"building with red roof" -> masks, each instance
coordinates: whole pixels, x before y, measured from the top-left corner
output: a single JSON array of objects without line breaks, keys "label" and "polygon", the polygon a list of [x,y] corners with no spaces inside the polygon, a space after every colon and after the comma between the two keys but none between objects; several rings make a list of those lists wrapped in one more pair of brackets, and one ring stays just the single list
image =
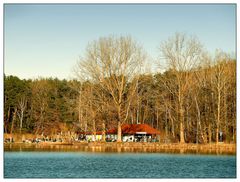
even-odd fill
[{"label": "building with red roof", "polygon": [[[161,132],[147,124],[123,124],[121,128],[122,130],[122,139],[124,142],[127,141],[154,141],[158,139],[159,139],[160,133]],[[108,138],[111,140],[116,140],[117,138],[117,128],[113,128],[115,129],[111,129],[106,132],[107,136],[107,140]]]},{"label": "building with red roof", "polygon": [[[121,128],[122,130],[122,141],[125,142],[130,142],[145,141],[143,142],[150,141],[154,141],[159,140],[160,135],[160,131],[159,131],[156,129],[147,124],[123,124]],[[101,131],[97,131],[95,137],[93,132],[89,132],[83,133],[85,132],[81,132],[78,134],[83,134],[86,136],[86,140],[92,141],[101,140],[102,140],[103,136],[102,138],[103,132]],[[112,128],[114,129],[110,129],[105,132],[106,136],[106,141],[116,141],[117,139],[117,128]]]},{"label": "building with red roof", "polygon": [[[159,131],[152,127],[147,124],[123,124],[121,128],[122,130],[122,134],[127,134],[129,135],[141,133],[143,134],[154,135],[160,135],[160,131]],[[111,129],[106,132],[108,134],[117,134],[117,128],[113,128],[115,129]]]}]

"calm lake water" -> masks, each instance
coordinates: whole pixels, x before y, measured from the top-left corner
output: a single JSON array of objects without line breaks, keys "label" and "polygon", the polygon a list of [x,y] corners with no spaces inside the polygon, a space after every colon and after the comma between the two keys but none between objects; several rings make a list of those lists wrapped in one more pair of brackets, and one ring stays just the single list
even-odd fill
[{"label": "calm lake water", "polygon": [[7,178],[236,178],[236,156],[222,155],[208,155],[174,154],[152,153],[103,153],[81,152],[32,152],[28,151],[18,152],[8,152],[4,151],[4,177]]}]

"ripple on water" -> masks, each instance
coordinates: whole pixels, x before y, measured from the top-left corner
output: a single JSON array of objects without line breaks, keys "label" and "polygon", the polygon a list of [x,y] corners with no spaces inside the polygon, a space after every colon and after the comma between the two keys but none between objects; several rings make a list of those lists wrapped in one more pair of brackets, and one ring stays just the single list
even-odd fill
[{"label": "ripple on water", "polygon": [[4,152],[4,177],[7,178],[236,178],[236,156],[199,155],[190,155],[184,154],[179,155],[175,154],[138,153],[104,153],[70,152]]}]

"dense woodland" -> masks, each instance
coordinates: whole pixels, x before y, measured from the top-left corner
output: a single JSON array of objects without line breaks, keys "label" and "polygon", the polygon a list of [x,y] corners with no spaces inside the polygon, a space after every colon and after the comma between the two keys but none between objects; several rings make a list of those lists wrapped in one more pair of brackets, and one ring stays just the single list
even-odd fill
[{"label": "dense woodland", "polygon": [[51,134],[70,131],[87,131],[96,132],[118,127],[118,136],[121,136],[121,125],[125,123],[146,123],[160,130],[170,142],[193,143],[205,143],[218,142],[222,132],[224,142],[236,142],[236,60],[227,54],[217,50],[214,56],[210,56],[200,43],[197,38],[178,33],[176,34],[160,44],[158,66],[166,70],[162,72],[150,73],[144,71],[148,59],[142,48],[130,37],[118,37],[110,36],[94,41],[87,46],[85,56],[78,60],[74,70],[77,79],[69,80],[60,80],[56,78],[42,78],[31,80],[22,80],[15,76],[4,76],[4,133],[18,133]]}]

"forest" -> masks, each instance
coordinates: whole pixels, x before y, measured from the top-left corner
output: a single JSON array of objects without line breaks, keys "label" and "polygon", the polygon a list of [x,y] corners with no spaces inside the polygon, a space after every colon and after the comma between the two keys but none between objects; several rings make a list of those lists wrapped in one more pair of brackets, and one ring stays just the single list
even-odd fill
[{"label": "forest", "polygon": [[160,67],[163,71],[153,72],[146,71],[146,67],[150,64],[148,56],[141,46],[129,36],[114,36],[102,37],[90,43],[86,48],[85,54],[77,61],[73,71],[76,78],[70,80],[53,78],[21,79],[13,75],[4,75],[4,133],[16,133],[51,134],[70,131],[77,132],[93,132],[107,130],[113,128],[118,128],[118,141],[121,141],[121,125],[126,123],[133,124],[146,123],[162,132],[166,138],[172,142],[189,143],[205,143],[220,142],[220,134],[226,143],[236,143],[236,58],[227,53],[217,50],[213,56],[206,51],[200,41],[195,37],[181,33],[177,33],[161,43],[159,47],[159,56],[156,66]]}]

